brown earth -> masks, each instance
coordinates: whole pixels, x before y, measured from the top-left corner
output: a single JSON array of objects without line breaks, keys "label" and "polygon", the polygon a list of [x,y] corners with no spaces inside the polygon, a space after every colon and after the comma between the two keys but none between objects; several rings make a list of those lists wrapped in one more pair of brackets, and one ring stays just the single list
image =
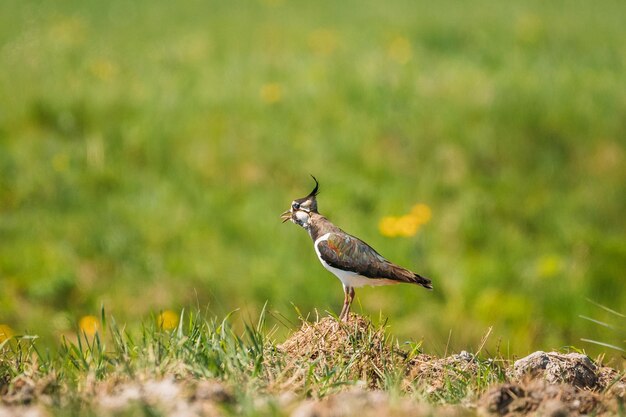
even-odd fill
[{"label": "brown earth", "polygon": [[[364,317],[352,315],[348,323],[341,323],[328,316],[315,322],[306,322],[283,343],[277,346],[278,357],[283,361],[279,371],[271,371],[273,364],[267,364],[270,376],[261,390],[253,395],[254,403],[246,407],[239,403],[234,393],[237,387],[228,381],[198,379],[182,375],[159,377],[111,378],[105,382],[85,380],[78,394],[81,401],[91,404],[97,415],[120,415],[131,407],[150,408],[166,415],[189,416],[211,416],[236,415],[252,408],[257,414],[276,414],[296,417],[355,416],[417,416],[440,415],[449,417],[470,415],[518,417],[525,416],[542,416],[623,415],[626,401],[626,377],[624,373],[601,365],[578,353],[536,352],[513,363],[503,360],[481,359],[465,351],[441,358],[423,354],[411,355],[392,343],[382,327],[377,327]],[[37,417],[51,415],[52,406],[63,407],[67,404],[54,398],[53,392],[64,392],[68,388],[59,386],[54,375],[37,379],[21,374],[8,383],[0,384],[0,417],[27,414]],[[445,393],[454,385],[468,390],[458,405],[446,405]],[[386,377],[390,372],[398,376],[398,391],[383,391]]]},{"label": "brown earth", "polygon": [[[370,321],[360,316],[352,315],[347,325],[329,317],[311,323],[307,322],[278,348],[295,362],[308,361],[315,368],[326,368],[334,363],[352,358],[355,365],[345,377],[361,380],[369,390],[340,392],[318,400],[309,400],[296,409],[296,416],[331,416],[366,415],[374,409],[373,415],[428,415],[433,413],[432,408],[406,399],[390,402],[388,395],[375,389],[381,388],[382,370],[392,367],[403,376],[402,383],[403,390],[408,392],[422,389],[425,394],[438,394],[454,383],[475,385],[480,375],[491,372],[493,381],[483,393],[463,402],[465,412],[472,410],[486,416],[551,415],[555,416],[602,415],[615,415],[623,409],[626,398],[626,375],[614,369],[598,365],[585,355],[578,353],[536,352],[513,363],[503,360],[480,360],[466,351],[443,358],[422,354],[409,358],[406,352],[392,346],[381,328],[375,328]],[[440,406],[435,414],[459,415],[464,412],[458,407],[445,407],[446,413]],[[496,382],[497,378],[503,378],[506,382]],[[369,410],[364,414],[357,410]]]}]

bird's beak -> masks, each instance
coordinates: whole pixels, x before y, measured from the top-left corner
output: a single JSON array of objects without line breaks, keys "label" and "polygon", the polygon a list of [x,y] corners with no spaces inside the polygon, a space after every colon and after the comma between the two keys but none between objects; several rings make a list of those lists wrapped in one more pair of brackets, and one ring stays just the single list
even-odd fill
[{"label": "bird's beak", "polygon": [[283,220],[282,223],[287,222],[285,221],[291,220],[291,216],[292,214],[291,210],[288,210],[281,214],[280,218]]}]

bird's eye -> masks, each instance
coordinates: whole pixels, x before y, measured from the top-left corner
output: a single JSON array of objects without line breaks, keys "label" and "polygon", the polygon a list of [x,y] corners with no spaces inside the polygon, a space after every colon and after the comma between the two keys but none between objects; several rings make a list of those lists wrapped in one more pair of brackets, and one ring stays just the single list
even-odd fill
[{"label": "bird's eye", "polygon": [[295,203],[292,204],[292,208],[296,210],[298,210],[300,207],[300,203],[295,202]]}]

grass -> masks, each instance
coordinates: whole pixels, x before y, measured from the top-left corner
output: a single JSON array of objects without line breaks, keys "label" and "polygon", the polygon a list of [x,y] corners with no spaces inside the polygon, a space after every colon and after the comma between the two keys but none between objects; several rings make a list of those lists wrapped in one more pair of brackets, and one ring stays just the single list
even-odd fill
[{"label": "grass", "polygon": [[610,331],[610,340],[615,340],[616,342],[611,343],[604,341],[585,339],[581,339],[582,341],[591,343],[624,353],[626,353],[626,327],[623,326],[623,321],[626,317],[626,315],[590,300],[587,300],[603,311],[609,313],[610,315],[608,322],[601,321],[593,318],[581,315],[580,318],[590,321]]},{"label": "grass", "polygon": [[[343,325],[328,317],[316,323],[306,324],[282,345],[272,338],[273,331],[266,328],[264,312],[256,324],[245,323],[242,335],[233,330],[230,316],[220,321],[198,312],[182,314],[179,325],[171,330],[159,329],[156,319],[145,323],[139,333],[131,334],[112,319],[95,335],[79,334],[63,342],[58,352],[54,354],[40,348],[37,342],[28,337],[21,336],[5,341],[1,347],[0,370],[0,393],[7,405],[40,403],[46,405],[55,415],[98,414],[112,411],[101,407],[102,398],[111,393],[123,397],[125,384],[167,380],[171,378],[182,386],[205,381],[219,381],[228,393],[222,407],[227,414],[252,414],[258,412],[259,398],[266,398],[271,403],[287,392],[293,393],[294,400],[302,401],[308,398],[322,398],[355,387],[363,386],[400,394],[410,392],[417,399],[435,404],[456,404],[467,398],[474,398],[490,384],[504,379],[504,374],[490,361],[476,359],[470,371],[451,360],[439,369],[440,386],[428,395],[425,389],[432,376],[412,376],[408,379],[404,367],[421,355],[418,347],[402,349],[385,330],[384,323],[377,326],[355,315],[349,324]],[[144,398],[143,406],[152,407],[158,399]],[[288,409],[277,408],[276,415],[285,415]],[[131,410],[139,404],[129,401],[125,406]],[[152,411],[158,414],[167,412],[157,407]],[[31,390],[24,390],[24,385],[35,387]]]},{"label": "grass", "polygon": [[[519,384],[518,395],[526,390],[537,390],[537,384],[513,377],[512,362],[506,358],[487,356],[481,353],[482,346],[474,353],[463,352],[439,358],[423,354],[418,343],[402,344],[390,334],[384,322],[376,325],[366,318],[353,314],[346,325],[329,316],[313,322],[303,321],[300,329],[290,329],[290,337],[281,344],[275,338],[275,330],[266,326],[267,310],[263,311],[256,323],[245,323],[240,334],[232,328],[233,315],[220,320],[197,311],[183,313],[178,324],[169,330],[160,328],[156,319],[143,323],[141,332],[130,332],[102,311],[102,322],[107,325],[92,335],[78,333],[64,340],[57,352],[51,353],[29,336],[15,336],[0,344],[0,411],[8,411],[45,410],[50,415],[168,415],[175,411],[195,415],[213,410],[223,415],[288,415],[310,403],[333,408],[352,415],[362,409],[362,401],[371,402],[378,415],[392,415],[402,409],[412,415],[442,415],[474,415],[476,407],[508,406],[502,394],[493,399],[493,392],[508,392],[510,384]],[[623,373],[601,368],[607,376],[598,386],[579,389],[570,385],[556,386],[569,396],[565,401],[577,410],[583,398],[594,398],[588,411],[602,412],[617,409],[620,394],[612,393],[615,386],[624,391],[626,380]],[[544,387],[535,393],[532,399],[540,405],[543,397],[550,398],[550,390]],[[539,407],[526,404],[526,412]]]},{"label": "grass", "polygon": [[[626,53],[623,2],[610,0],[599,6],[582,2],[425,2],[421,1],[361,2],[244,1],[240,2],[82,1],[42,2],[9,0],[0,5],[0,295],[0,322],[17,334],[35,334],[52,350],[88,315],[98,316],[101,304],[130,328],[156,312],[198,304],[219,317],[239,308],[244,316],[257,317],[264,305],[295,323],[294,303],[305,316],[315,310],[337,311],[342,299],[340,284],[318,264],[307,235],[292,225],[281,225],[278,216],[294,198],[310,192],[310,172],[321,181],[320,210],[344,229],[365,239],[384,255],[433,279],[433,294],[402,286],[359,290],[357,311],[388,316],[395,332],[403,338],[424,339],[424,351],[442,354],[447,343],[456,351],[476,345],[489,326],[495,330],[485,349],[510,355],[580,343],[580,338],[610,342],[595,323],[577,318],[581,315],[607,320],[586,298],[615,309],[626,304],[625,181]],[[380,219],[408,212],[418,202],[432,208],[432,220],[409,238],[385,238],[378,229]],[[604,347],[584,345],[597,355]]]}]

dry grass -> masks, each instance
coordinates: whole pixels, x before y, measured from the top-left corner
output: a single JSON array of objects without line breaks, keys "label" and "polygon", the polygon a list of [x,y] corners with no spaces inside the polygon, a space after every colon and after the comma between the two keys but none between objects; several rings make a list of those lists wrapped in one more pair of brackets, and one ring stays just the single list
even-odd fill
[{"label": "dry grass", "polygon": [[432,415],[457,416],[478,414],[487,416],[584,415],[616,415],[623,411],[626,397],[626,378],[623,372],[596,363],[584,355],[537,352],[514,363],[504,360],[485,359],[465,351],[441,358],[403,349],[386,333],[384,325],[375,326],[366,318],[353,314],[347,324],[325,316],[313,322],[303,321],[301,327],[280,345],[273,342],[263,330],[263,318],[256,327],[247,326],[243,337],[234,333],[226,321],[206,321],[197,316],[191,316],[186,327],[165,333],[146,327],[140,341],[133,342],[133,338],[111,325],[108,344],[107,337],[78,345],[67,343],[56,357],[41,355],[32,345],[4,344],[0,360],[0,416],[29,413],[35,416],[60,415],[130,415],[134,414],[194,416],[269,415],[302,417],[325,416],[423,416]]},{"label": "dry grass", "polygon": [[276,348],[284,354],[286,360],[294,371],[292,382],[296,384],[303,381],[307,374],[318,381],[330,373],[336,374],[337,380],[352,381],[356,380],[365,382],[369,388],[382,388],[386,375],[406,365],[407,353],[392,347],[382,327],[374,327],[368,319],[351,313],[349,322],[343,323],[332,317],[326,317],[314,322],[303,321],[302,327]]}]

